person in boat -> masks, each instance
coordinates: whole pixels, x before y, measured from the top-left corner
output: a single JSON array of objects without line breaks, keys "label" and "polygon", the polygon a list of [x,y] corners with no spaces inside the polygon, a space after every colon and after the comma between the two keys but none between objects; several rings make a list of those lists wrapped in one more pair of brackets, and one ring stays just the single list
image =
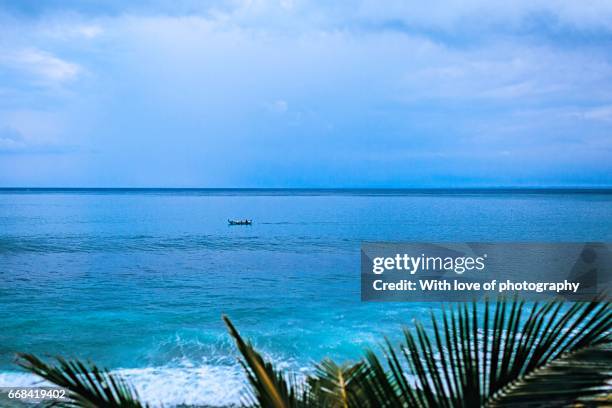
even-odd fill
[{"label": "person in boat", "polygon": [[232,225],[250,225],[252,224],[252,220],[247,219],[241,220],[232,220],[228,219],[228,223]]}]

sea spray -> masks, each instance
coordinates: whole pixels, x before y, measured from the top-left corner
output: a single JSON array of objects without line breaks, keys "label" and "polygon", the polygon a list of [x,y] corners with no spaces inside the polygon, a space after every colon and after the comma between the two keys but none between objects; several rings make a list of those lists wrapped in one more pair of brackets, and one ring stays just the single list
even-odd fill
[{"label": "sea spray", "polygon": [[[153,367],[122,369],[111,370],[113,373],[121,376],[134,386],[140,398],[148,403],[153,407],[198,406],[222,407],[239,405],[242,397],[247,390],[242,368],[237,364],[230,366],[219,366],[207,365],[196,367]],[[32,374],[14,371],[0,372],[0,387],[16,387],[51,386],[51,384],[42,381]]]}]

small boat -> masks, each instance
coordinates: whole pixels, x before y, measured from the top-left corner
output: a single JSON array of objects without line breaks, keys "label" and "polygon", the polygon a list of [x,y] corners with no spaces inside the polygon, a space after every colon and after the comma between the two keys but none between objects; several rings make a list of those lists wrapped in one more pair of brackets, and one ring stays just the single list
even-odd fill
[{"label": "small boat", "polygon": [[246,220],[232,220],[228,219],[228,224],[231,225],[252,225],[252,220],[244,219]]}]

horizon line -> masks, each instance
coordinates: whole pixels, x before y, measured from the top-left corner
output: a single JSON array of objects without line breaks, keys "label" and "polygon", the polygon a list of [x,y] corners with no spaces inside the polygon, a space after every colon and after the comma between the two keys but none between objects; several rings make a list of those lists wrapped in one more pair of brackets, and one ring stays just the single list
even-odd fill
[{"label": "horizon line", "polygon": [[442,186],[438,187],[60,187],[56,186],[50,187],[8,186],[0,186],[0,191],[17,190],[168,190],[233,191],[289,191],[293,190],[312,191],[335,191],[358,190],[384,191],[388,190],[393,191],[425,191],[448,190],[536,190],[572,191],[579,190],[601,191],[612,190],[612,185],[606,186],[562,186],[555,185],[551,186],[474,186],[446,187]]}]

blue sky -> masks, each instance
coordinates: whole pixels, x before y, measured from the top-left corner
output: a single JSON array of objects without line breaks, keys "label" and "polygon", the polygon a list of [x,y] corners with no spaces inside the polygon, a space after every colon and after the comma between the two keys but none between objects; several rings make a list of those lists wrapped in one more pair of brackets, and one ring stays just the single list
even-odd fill
[{"label": "blue sky", "polygon": [[45,1],[0,1],[0,186],[251,187],[383,187],[540,186],[612,186],[612,1],[531,1],[495,2],[484,0],[444,1],[232,1]]}]

